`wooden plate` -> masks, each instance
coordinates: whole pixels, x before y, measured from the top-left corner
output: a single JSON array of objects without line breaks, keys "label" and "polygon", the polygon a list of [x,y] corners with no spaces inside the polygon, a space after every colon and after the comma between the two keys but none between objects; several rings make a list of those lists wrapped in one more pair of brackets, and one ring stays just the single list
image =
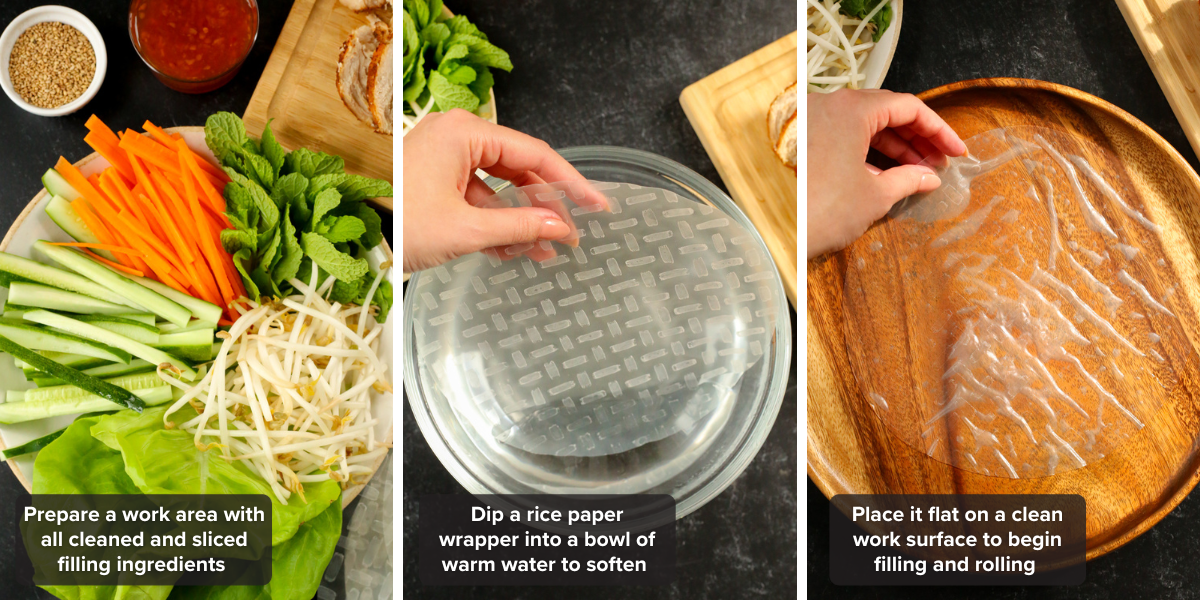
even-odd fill
[{"label": "wooden plate", "polygon": [[[44,188],[29,203],[8,230],[0,245],[0,250],[28,257],[33,242],[39,239],[58,241],[72,241],[44,212],[50,198]],[[22,444],[68,426],[78,415],[70,415],[9,425],[0,425],[0,450]],[[393,437],[392,419],[393,393],[387,393],[375,398],[378,421],[376,435],[390,445]],[[8,355],[0,357],[0,396],[9,389],[25,389],[32,387]],[[172,127],[165,131],[181,134],[190,148],[209,160],[214,160],[211,152],[204,143],[204,127]],[[27,455],[6,462],[27,492],[32,493],[31,477],[35,455]],[[109,162],[96,152],[75,163],[85,177],[100,172],[109,166]],[[377,268],[382,262],[393,260],[392,252],[386,240],[368,255],[372,268]],[[381,358],[386,365],[392,362],[392,327],[386,327],[381,337]],[[365,487],[369,480],[361,484],[345,489],[342,496],[343,507],[347,506]],[[386,457],[386,452],[373,466],[372,476]],[[0,287],[0,299],[7,298],[7,290]],[[388,318],[396,318],[401,314],[394,311]]]},{"label": "wooden plate", "polygon": [[[1084,144],[1090,143],[1117,157],[1108,175],[1122,177],[1133,189],[1125,198],[1163,228],[1145,250],[1164,259],[1159,279],[1180,286],[1173,300],[1185,340],[1178,348],[1164,348],[1179,382],[1146,421],[1144,426],[1108,455],[1081,468],[1041,478],[1010,479],[976,474],[933,460],[892,433],[871,408],[853,374],[844,331],[843,286],[849,267],[846,252],[808,262],[808,474],[825,494],[953,493],[966,494],[1081,494],[1087,501],[1087,555],[1090,560],[1121,546],[1158,522],[1190,492],[1200,476],[1197,438],[1200,433],[1200,366],[1195,358],[1200,302],[1196,249],[1200,242],[1200,178],[1165,140],[1126,112],[1094,96],[1056,84],[1020,79],[988,79],[955,83],[920,94],[964,139],[1000,127],[1030,126],[1057,129]],[[1097,206],[1111,219],[1120,221],[1111,205]]]}]

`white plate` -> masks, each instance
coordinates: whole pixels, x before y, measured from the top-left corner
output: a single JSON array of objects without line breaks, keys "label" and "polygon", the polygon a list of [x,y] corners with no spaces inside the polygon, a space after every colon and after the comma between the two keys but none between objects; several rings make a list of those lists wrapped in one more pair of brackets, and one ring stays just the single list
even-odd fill
[{"label": "white plate", "polygon": [[890,25],[871,52],[863,66],[863,71],[866,76],[864,83],[864,89],[880,89],[890,67],[898,42],[901,26],[903,7],[903,0],[893,0],[893,18]]},{"label": "white plate", "polygon": [[[50,219],[44,211],[50,197],[43,189],[26,207],[0,243],[0,250],[45,262],[44,257],[32,256],[32,244],[38,240],[69,242],[74,241]],[[68,426],[78,414],[9,425],[0,424],[0,448],[14,447]],[[382,394],[375,393],[373,413],[379,421],[375,428],[376,437],[392,444],[393,394],[389,392]],[[9,390],[25,390],[33,387],[15,365],[10,355],[0,355],[0,399]],[[180,133],[190,148],[208,160],[215,162],[213,155],[205,145],[203,127],[176,127],[166,131]],[[30,492],[35,455],[27,455],[8,462],[18,480]],[[381,332],[380,357],[385,365],[392,365],[392,319],[401,317],[398,303],[389,316],[388,326]],[[97,154],[93,154],[74,164],[86,176],[99,173],[109,166],[108,161]],[[392,260],[392,253],[386,240],[368,254],[368,260],[373,270],[377,270],[383,262]],[[366,484],[361,484],[343,491],[343,506],[348,505]],[[6,300],[8,289],[0,287],[0,300]],[[382,462],[386,454],[373,465],[376,470]],[[393,282],[392,271],[387,278]],[[37,176],[29,172],[28,177]]]}]

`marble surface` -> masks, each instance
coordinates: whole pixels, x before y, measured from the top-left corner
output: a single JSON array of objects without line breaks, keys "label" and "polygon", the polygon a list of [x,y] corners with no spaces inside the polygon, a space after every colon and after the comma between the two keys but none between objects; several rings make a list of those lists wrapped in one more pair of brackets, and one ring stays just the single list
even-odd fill
[{"label": "marble surface", "polygon": [[[582,0],[534,0],[517,3],[450,3],[451,10],[468,16],[494,43],[510,52],[515,68],[511,74],[497,74],[496,93],[500,123],[541,138],[557,148],[581,145],[612,145],[641,149],[674,159],[721,186],[720,178],[677,102],[681,89],[743,56],[795,30],[795,0],[700,2],[665,0],[611,3]],[[678,522],[678,579],[674,585],[654,588],[609,588],[425,587],[417,576],[417,500],[422,493],[459,493],[464,491],[431,453],[406,404],[404,414],[404,593],[409,598],[794,598],[796,587],[796,379],[793,371],[788,392],[770,436],[747,470],[725,491],[702,508]]]},{"label": "marble surface", "polygon": [[[1001,76],[1032,78],[1063,84],[1094,94],[1133,114],[1164,137],[1196,168],[1198,161],[1115,3],[1078,0],[1059,2],[924,0],[906,3],[900,42],[884,87],[896,91],[915,93],[959,80]],[[1193,493],[1151,530],[1116,551],[1087,564],[1087,579],[1081,586],[1066,588],[940,588],[922,587],[862,588],[833,586],[829,580],[829,502],[811,481],[806,483],[808,526],[806,549],[808,556],[807,585],[809,597],[859,599],[890,598],[950,599],[968,596],[979,599],[1076,598],[1183,599],[1200,597],[1200,541],[1200,494]]]}]

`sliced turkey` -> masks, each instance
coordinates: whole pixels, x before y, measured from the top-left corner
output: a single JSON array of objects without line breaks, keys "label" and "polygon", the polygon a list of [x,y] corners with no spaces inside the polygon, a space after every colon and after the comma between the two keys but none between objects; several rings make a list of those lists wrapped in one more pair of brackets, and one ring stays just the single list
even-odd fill
[{"label": "sliced turkey", "polygon": [[779,94],[770,105],[767,120],[768,132],[776,155],[789,167],[797,169],[797,141],[798,133],[796,121],[797,113],[798,96],[795,82]]}]

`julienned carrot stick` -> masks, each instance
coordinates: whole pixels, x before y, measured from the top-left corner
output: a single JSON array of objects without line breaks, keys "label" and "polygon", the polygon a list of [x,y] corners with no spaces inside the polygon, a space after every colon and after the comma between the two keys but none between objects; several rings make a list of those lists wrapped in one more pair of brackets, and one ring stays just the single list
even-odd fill
[{"label": "julienned carrot stick", "polygon": [[[147,120],[143,125],[144,129],[151,134],[154,139],[162,144],[171,151],[175,148],[175,141],[184,139],[177,133],[169,133]],[[189,147],[188,152],[199,164],[203,170],[214,178],[221,182],[226,183],[230,180],[227,174],[217,166],[202,157]]]},{"label": "julienned carrot stick", "polygon": [[143,272],[116,262],[110,261],[86,249],[82,249],[84,253],[94,259],[113,268],[126,273],[141,277],[146,276]]},{"label": "julienned carrot stick", "polygon": [[121,138],[119,146],[128,152],[137,156],[147,162],[175,176],[179,175],[179,165],[173,154],[163,146],[144,136],[135,132],[129,131]]},{"label": "julienned carrot stick", "polygon": [[231,295],[231,291],[224,276],[222,265],[207,253],[211,251],[212,239],[205,225],[209,222],[203,213],[193,177],[187,168],[187,162],[186,145],[180,140],[178,144],[182,146],[179,156],[181,175],[184,186],[185,198],[189,205],[191,213],[197,224],[200,238],[200,249],[209,265],[212,279],[202,276],[199,281],[208,291],[219,293],[220,297],[227,301],[221,304],[227,305]]},{"label": "julienned carrot stick", "polygon": [[77,191],[84,197],[95,203],[101,196],[83,174],[64,158],[60,157],[55,166],[55,170]]},{"label": "julienned carrot stick", "polygon": [[97,132],[90,132],[83,140],[110,163],[118,174],[127,181],[133,181],[133,174],[125,154],[118,147],[116,143],[112,143],[101,134]]},{"label": "julienned carrot stick", "polygon": [[186,172],[190,170],[194,178],[201,196],[214,215],[219,215],[218,221],[221,221],[225,228],[233,228],[230,222],[225,218],[224,213],[226,206],[222,195],[204,176],[204,172],[197,161],[184,142],[176,142],[180,150],[179,154],[181,161],[181,166],[187,169],[180,169]]},{"label": "julienned carrot stick", "polygon": [[179,226],[175,216],[179,214],[168,210],[166,205],[141,162],[135,157],[131,157],[131,164],[139,181],[139,185],[145,193],[162,221],[172,244],[175,248],[177,254],[186,262],[194,261],[194,255],[191,251],[190,245],[185,242],[182,233],[183,229]]},{"label": "julienned carrot stick", "polygon": [[[211,280],[216,274],[204,258],[205,252],[201,245],[203,239],[200,234],[200,227],[205,226],[205,222],[194,218],[186,201],[179,197],[176,189],[170,183],[164,175],[153,167],[145,164],[150,176],[162,195],[164,202],[182,221],[181,225],[185,228],[185,243],[189,243],[193,256],[191,262],[198,279],[197,284],[201,290],[210,290],[215,294],[218,289],[216,282]],[[219,306],[224,303],[216,302]]]},{"label": "julienned carrot stick", "polygon": [[80,248],[91,249],[97,249],[106,250],[113,252],[134,255],[142,255],[140,251],[121,246],[107,244],[75,242],[49,242],[48,245]]}]

